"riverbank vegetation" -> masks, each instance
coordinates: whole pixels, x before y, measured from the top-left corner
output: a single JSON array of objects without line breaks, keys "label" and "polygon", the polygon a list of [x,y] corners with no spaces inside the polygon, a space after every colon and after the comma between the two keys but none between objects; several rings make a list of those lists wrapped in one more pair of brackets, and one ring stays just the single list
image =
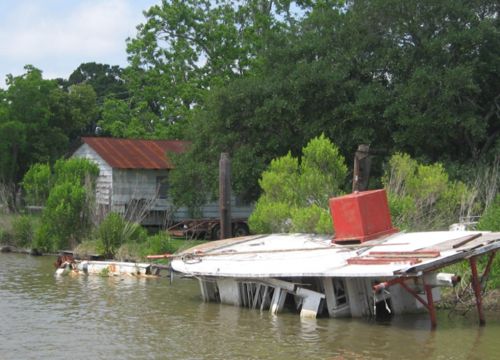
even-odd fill
[{"label": "riverbank vegetation", "polygon": [[[221,151],[231,155],[233,192],[243,199],[257,204],[249,223],[253,232],[286,231],[333,232],[327,206],[327,197],[351,192],[352,157],[359,144],[370,144],[374,152],[369,188],[386,187],[395,225],[403,230],[444,229],[461,218],[482,215],[479,228],[499,231],[494,208],[498,210],[500,135],[500,24],[497,1],[466,2],[453,0],[443,2],[374,0],[338,1],[173,1],[164,1],[148,9],[136,35],[127,40],[128,68],[92,63],[81,64],[67,79],[44,79],[42,70],[27,64],[24,75],[7,77],[7,88],[0,91],[0,242],[52,251],[69,248],[123,258],[176,249],[176,242],[162,234],[151,236],[142,229],[112,213],[106,216],[95,210],[93,195],[96,170],[92,164],[62,160],[72,153],[82,135],[155,139],[182,139],[191,142],[189,152],[173,157],[176,167],[169,178],[169,194],[178,206],[186,206],[194,214],[205,202],[217,197],[217,167]],[[44,209],[40,215],[30,215],[25,205]]]},{"label": "riverbank vegetation", "polygon": [[39,214],[18,213],[2,214],[0,243],[22,249],[33,250],[37,253],[56,253],[62,250],[73,250],[79,257],[100,256],[125,260],[140,260],[151,254],[172,253],[180,249],[196,244],[188,241],[176,241],[163,232],[151,235],[137,223],[125,220],[121,214],[111,212],[103,215],[95,201],[95,181],[99,171],[96,165],[88,160],[80,158],[71,158],[66,160],[60,159],[52,167],[48,164],[34,164],[26,173],[22,183],[25,198],[42,210]]}]

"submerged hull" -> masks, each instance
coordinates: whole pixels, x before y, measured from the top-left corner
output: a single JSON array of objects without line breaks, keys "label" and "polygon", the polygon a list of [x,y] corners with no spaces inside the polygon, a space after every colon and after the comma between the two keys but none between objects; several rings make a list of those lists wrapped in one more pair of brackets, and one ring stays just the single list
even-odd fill
[{"label": "submerged hull", "polygon": [[192,248],[176,256],[171,263],[173,270],[199,279],[202,297],[206,301],[212,301],[280,313],[285,307],[297,310],[304,317],[316,317],[319,313],[333,317],[350,316],[354,317],[402,314],[426,310],[434,313],[434,302],[440,300],[439,287],[455,285],[459,278],[453,274],[440,273],[440,269],[455,262],[472,259],[487,253],[493,254],[500,246],[500,233],[447,231],[440,232],[399,233],[358,244],[334,244],[329,237],[303,234],[278,234],[238,238],[213,242]]},{"label": "submerged hull", "polygon": [[153,276],[158,275],[158,268],[151,264],[147,263],[120,262],[112,261],[88,261],[66,261],[60,265],[56,271],[56,275],[73,274],[98,275],[109,276],[119,276],[123,275],[140,276]]}]

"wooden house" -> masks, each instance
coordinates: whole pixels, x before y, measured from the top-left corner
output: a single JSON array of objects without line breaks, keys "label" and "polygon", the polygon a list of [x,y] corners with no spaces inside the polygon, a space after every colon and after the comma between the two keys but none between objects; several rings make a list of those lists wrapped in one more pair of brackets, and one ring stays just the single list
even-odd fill
[{"label": "wooden house", "polygon": [[[96,186],[96,201],[98,206],[105,211],[112,211],[120,213],[132,220],[137,221],[144,225],[163,226],[188,219],[190,215],[187,208],[174,206],[168,192],[169,185],[168,180],[169,172],[174,168],[169,154],[177,154],[186,151],[189,142],[174,140],[153,140],[121,139],[101,137],[83,137],[81,146],[74,152],[72,156],[90,159],[98,165],[100,171]],[[202,208],[202,217],[211,219],[219,217],[218,203],[214,202],[206,205]],[[233,216],[247,218],[251,211],[251,206],[238,206],[233,198]]]}]

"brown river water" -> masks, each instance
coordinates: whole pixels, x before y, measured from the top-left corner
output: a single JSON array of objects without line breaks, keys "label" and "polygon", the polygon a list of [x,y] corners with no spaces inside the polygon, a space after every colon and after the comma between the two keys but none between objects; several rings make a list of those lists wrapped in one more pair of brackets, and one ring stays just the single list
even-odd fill
[{"label": "brown river water", "polygon": [[487,327],[479,328],[474,311],[466,317],[439,312],[437,331],[431,331],[427,315],[423,314],[394,318],[388,323],[380,323],[367,319],[330,319],[302,320],[295,314],[282,313],[277,316],[227,305],[202,303],[197,280],[176,278],[172,285],[167,278],[149,279],[85,276],[55,278],[52,257],[36,257],[14,254],[0,254],[0,360],[9,359],[287,359],[500,359],[500,314],[487,313]]}]

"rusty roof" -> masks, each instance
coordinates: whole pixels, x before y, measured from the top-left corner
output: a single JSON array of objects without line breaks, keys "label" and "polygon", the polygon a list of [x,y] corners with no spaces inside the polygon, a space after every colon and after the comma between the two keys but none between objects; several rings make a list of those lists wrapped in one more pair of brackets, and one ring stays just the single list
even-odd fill
[{"label": "rusty roof", "polygon": [[126,169],[171,169],[174,167],[171,161],[168,157],[168,152],[181,153],[187,150],[188,142],[177,140],[150,140],[128,139],[123,139],[100,137],[82,137],[83,142],[89,146],[113,168]]}]

